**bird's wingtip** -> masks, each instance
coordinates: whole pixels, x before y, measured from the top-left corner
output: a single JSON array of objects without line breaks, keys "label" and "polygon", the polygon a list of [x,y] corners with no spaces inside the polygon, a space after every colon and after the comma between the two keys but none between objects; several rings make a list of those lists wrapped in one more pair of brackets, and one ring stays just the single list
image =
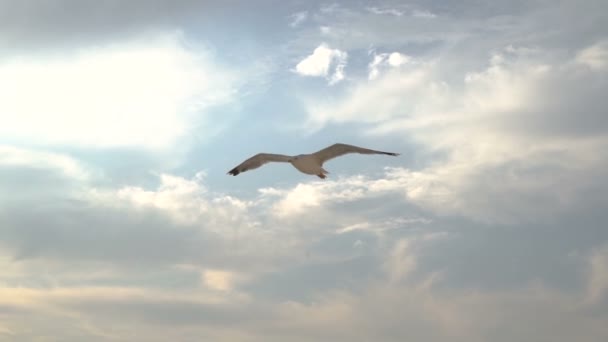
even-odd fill
[{"label": "bird's wingtip", "polygon": [[241,172],[236,168],[233,169],[227,172],[227,174],[234,176],[236,176]]}]

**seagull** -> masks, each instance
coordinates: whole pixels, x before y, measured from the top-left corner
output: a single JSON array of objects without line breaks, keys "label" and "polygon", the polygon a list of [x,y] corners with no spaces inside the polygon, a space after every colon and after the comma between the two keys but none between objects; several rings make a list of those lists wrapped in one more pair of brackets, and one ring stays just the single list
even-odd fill
[{"label": "seagull", "polygon": [[315,175],[322,179],[326,178],[329,172],[323,168],[323,163],[329,160],[349,153],[370,154],[380,154],[394,156],[398,156],[399,153],[386,152],[369,149],[341,143],[337,143],[311,154],[302,154],[295,156],[291,156],[278,154],[260,153],[253,156],[232,169],[227,174],[235,176],[246,171],[255,169],[269,162],[289,162],[300,172],[311,175]]}]

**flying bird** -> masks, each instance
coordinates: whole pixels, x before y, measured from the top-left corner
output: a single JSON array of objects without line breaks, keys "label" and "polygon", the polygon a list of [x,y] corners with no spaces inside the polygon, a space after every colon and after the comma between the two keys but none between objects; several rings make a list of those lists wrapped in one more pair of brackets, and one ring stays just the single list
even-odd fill
[{"label": "flying bird", "polygon": [[227,174],[235,176],[241,173],[258,168],[263,165],[270,162],[286,162],[290,163],[298,170],[303,173],[311,175],[315,175],[324,180],[329,172],[323,168],[323,164],[329,160],[349,153],[370,154],[381,154],[393,156],[398,156],[399,153],[386,152],[369,149],[341,143],[337,143],[311,154],[301,154],[296,156],[292,156],[277,154],[260,153],[253,156],[232,169]]}]

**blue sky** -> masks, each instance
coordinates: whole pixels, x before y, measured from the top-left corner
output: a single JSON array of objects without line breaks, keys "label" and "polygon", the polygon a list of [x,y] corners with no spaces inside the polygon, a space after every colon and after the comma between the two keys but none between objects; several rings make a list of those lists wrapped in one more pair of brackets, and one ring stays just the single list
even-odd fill
[{"label": "blue sky", "polygon": [[[606,169],[608,165],[608,7],[605,1],[337,1],[47,1],[0,1],[0,341],[120,341],[604,341],[608,339],[608,210]],[[331,175],[324,181],[297,172],[288,164],[271,165],[230,178],[225,172],[256,152],[294,154],[313,152],[337,141],[403,154],[399,157],[349,155],[325,164]]]}]

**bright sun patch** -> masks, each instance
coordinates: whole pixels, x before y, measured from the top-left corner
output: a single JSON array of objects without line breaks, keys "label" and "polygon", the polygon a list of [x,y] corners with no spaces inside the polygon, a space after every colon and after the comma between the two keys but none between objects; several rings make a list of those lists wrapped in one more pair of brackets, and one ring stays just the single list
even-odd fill
[{"label": "bright sun patch", "polygon": [[168,146],[187,131],[188,121],[200,116],[202,110],[208,106],[228,100],[232,92],[230,75],[225,73],[219,78],[219,73],[202,54],[185,47],[178,35],[168,35],[150,39],[139,40],[114,45],[83,49],[56,57],[39,57],[17,58],[0,62],[0,135],[11,139],[42,144],[74,144],[96,147],[114,147],[123,146],[157,148]]}]

